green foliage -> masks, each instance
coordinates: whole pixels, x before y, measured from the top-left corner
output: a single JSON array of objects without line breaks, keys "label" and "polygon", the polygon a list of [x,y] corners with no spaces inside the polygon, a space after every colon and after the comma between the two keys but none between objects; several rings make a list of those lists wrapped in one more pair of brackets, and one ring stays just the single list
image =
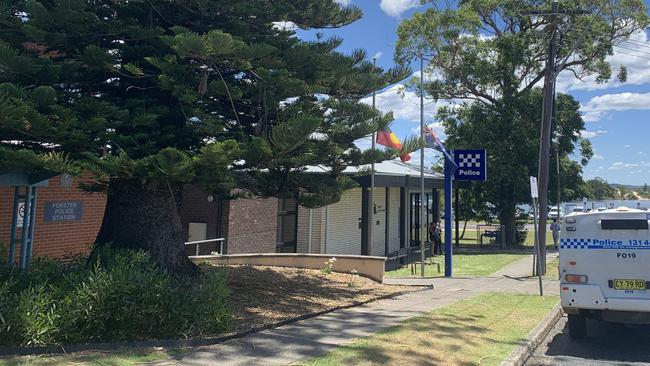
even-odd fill
[{"label": "green foliage", "polygon": [[105,248],[90,265],[80,261],[66,264],[47,260],[36,261],[29,272],[3,273],[0,278],[0,344],[11,345],[40,345],[103,341],[114,341],[151,338],[186,337],[220,333],[231,327],[231,317],[226,301],[228,293],[225,274],[220,271],[207,272],[195,278],[179,277],[164,271],[151,262],[146,253],[133,251],[115,251]]},{"label": "green foliage", "polygon": [[[409,71],[402,66],[388,71],[373,66],[361,49],[346,55],[336,50],[342,41],[336,38],[302,41],[290,31],[282,31],[273,24],[278,21],[291,21],[303,29],[345,26],[360,18],[362,12],[354,6],[342,7],[334,0],[251,2],[241,3],[228,0],[203,0],[180,4],[163,0],[102,2],[55,2],[34,0],[8,3],[1,14],[4,26],[0,32],[0,128],[4,149],[62,153],[86,169],[104,178],[134,178],[162,181],[170,185],[196,181],[209,190],[226,196],[234,187],[264,195],[318,195],[325,188],[300,186],[305,165],[329,166],[336,179],[346,166],[366,163],[370,156],[362,154],[352,143],[393,120],[391,115],[381,115],[358,100],[405,77]],[[333,196],[328,192],[327,197],[308,200],[325,203]],[[378,153],[373,159],[389,158]]]},{"label": "green foliage", "polygon": [[[550,18],[544,15],[532,17],[529,11],[533,9],[549,10],[549,2],[468,0],[444,7],[433,6],[402,22],[399,27],[395,56],[397,62],[407,64],[417,57],[423,57],[429,62],[425,71],[436,75],[435,80],[425,82],[425,92],[433,99],[463,99],[459,108],[447,108],[438,116],[444,121],[451,148],[486,148],[488,152],[489,181],[473,188],[474,202],[489,202],[493,204],[508,233],[508,242],[515,239],[515,204],[528,201],[528,175],[537,175],[537,161],[542,99],[536,87],[544,76]],[[596,6],[591,1],[576,1],[559,5],[563,10],[590,9],[588,14],[575,13],[558,19],[557,73],[569,69],[578,77],[595,76],[598,82],[605,82],[612,77],[611,67],[606,59],[615,45],[628,38],[634,32],[645,28],[649,22],[646,6],[641,0],[607,2]],[[557,120],[552,128],[559,137],[551,153],[559,151],[564,200],[579,197],[581,184],[581,168],[593,155],[590,142],[576,137],[583,125],[578,109],[578,102],[567,96],[559,95],[556,100]],[[577,163],[567,159],[577,147],[580,151],[581,161]],[[626,79],[626,68],[620,68],[618,78]],[[410,87],[415,88],[419,80],[412,80]],[[486,208],[477,206],[474,211],[479,212]],[[551,198],[555,195],[551,184]],[[550,179],[555,182],[552,172]]]},{"label": "green foliage", "polygon": [[595,178],[584,182],[584,197],[585,197],[591,200],[600,200],[613,199],[617,198],[618,193],[616,189],[610,185],[607,181],[599,177]]},{"label": "green foliage", "polygon": [[[427,92],[434,98],[466,98],[497,103],[501,96],[506,99],[524,93],[535,86],[543,76],[548,39],[547,28],[551,20],[546,16],[534,17],[527,15],[531,9],[550,10],[549,2],[527,1],[499,1],[469,0],[447,8],[432,7],[399,24],[395,57],[398,62],[407,63],[420,54],[430,60],[429,69],[439,74],[440,78],[427,84]],[[628,38],[634,32],[647,26],[649,21],[646,6],[642,0],[616,1],[595,5],[588,0],[560,4],[563,10],[589,9],[590,13],[563,17],[559,22],[557,65],[562,65],[558,72],[569,68],[578,78],[595,74],[599,82],[605,82],[611,78],[611,68],[606,58],[612,51],[613,46]],[[563,64],[566,56],[572,61]],[[605,7],[598,13],[599,6]]]},{"label": "green foliage", "polygon": [[[505,119],[496,107],[481,103],[468,103],[455,108],[444,109],[439,113],[448,134],[447,146],[452,149],[481,147],[487,150],[489,178],[486,182],[471,185],[469,196],[464,201],[471,206],[471,211],[480,217],[489,211],[486,202],[492,204],[501,221],[505,226],[509,221],[512,233],[507,242],[515,242],[515,208],[517,204],[529,202],[529,176],[537,174],[540,121],[542,98],[541,90],[533,89],[510,104],[511,119]],[[560,175],[562,191],[562,199],[569,200],[582,197],[581,165],[568,158],[581,141],[585,147],[580,151],[587,154],[588,141],[579,139],[578,134],[585,126],[580,116],[578,102],[568,95],[558,94],[556,103],[557,113],[552,129],[559,133],[553,145],[552,156],[559,150],[560,158]],[[556,159],[552,159],[550,182],[556,182],[557,177],[555,163]],[[550,198],[556,197],[556,184],[550,184]]]}]

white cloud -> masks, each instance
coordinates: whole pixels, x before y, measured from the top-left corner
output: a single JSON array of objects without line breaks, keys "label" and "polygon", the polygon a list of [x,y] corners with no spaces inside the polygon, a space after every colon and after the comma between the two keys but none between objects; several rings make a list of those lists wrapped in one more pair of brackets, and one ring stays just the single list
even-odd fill
[{"label": "white cloud", "polygon": [[[376,108],[384,113],[393,112],[394,118],[412,121],[420,121],[419,96],[413,91],[406,90],[403,84],[397,84],[377,94],[376,95]],[[435,115],[439,107],[450,104],[446,101],[440,101],[434,102],[425,99],[424,110],[425,120],[431,120]],[[366,97],[360,101],[371,106],[372,102],[372,97]]]},{"label": "white cloud", "polygon": [[421,4],[419,0],[381,0],[379,5],[382,10],[390,16],[394,17],[398,17],[405,11],[411,8],[416,7]]},{"label": "white cloud", "polygon": [[351,0],[335,0],[335,2],[339,4],[341,6],[343,6],[341,7],[347,6],[351,4]]},{"label": "white cloud", "polygon": [[363,151],[368,150],[371,148],[372,144],[372,138],[371,136],[367,136],[361,138],[354,141],[355,144],[359,149]]},{"label": "white cloud", "polygon": [[[426,148],[428,149],[424,149],[424,157],[425,167],[430,167],[436,161],[436,157],[442,154],[435,150]],[[421,159],[420,160],[421,149],[410,153],[411,159],[408,163],[419,166]]]},{"label": "white cloud", "polygon": [[[639,30],[631,35],[630,40],[625,42],[614,48],[614,54],[607,57],[607,61],[611,64],[612,72],[612,78],[606,83],[596,83],[596,76],[592,76],[579,80],[569,71],[565,71],[559,74],[557,80],[557,90],[561,92],[565,92],[569,90],[594,90],[619,87],[623,85],[642,85],[650,82],[650,61],[647,55],[642,52],[650,46],[650,38],[645,31]],[[627,77],[627,81],[624,83],[619,82],[616,76],[621,65],[626,66],[628,72]],[[633,55],[642,56],[637,57]]]},{"label": "white cloud", "polygon": [[294,22],[288,21],[277,21],[272,23],[272,27],[277,30],[282,31],[295,31],[299,28],[298,27]]},{"label": "white cloud", "polygon": [[607,169],[612,170],[619,170],[624,169],[639,168],[650,167],[650,162],[642,161],[641,161],[637,163],[628,163],[620,161],[619,161],[612,163],[612,165]]},{"label": "white cloud", "polygon": [[373,57],[373,59],[378,59],[382,57],[383,56],[383,52],[380,51],[376,53]]},{"label": "white cloud", "polygon": [[601,120],[602,118],[606,117],[608,113],[616,111],[635,110],[650,110],[650,93],[631,93],[607,94],[595,97],[585,104],[581,106],[581,111],[583,114],[583,119],[588,122]]},{"label": "white cloud", "polygon": [[[592,158],[594,160],[603,160],[604,158],[603,156],[598,154],[594,154]],[[602,168],[601,166],[600,168]]]},{"label": "white cloud", "polygon": [[630,148],[632,146],[628,144],[628,145],[623,146],[626,148]]},{"label": "white cloud", "polygon": [[608,131],[604,130],[591,131],[583,130],[581,130],[579,135],[584,138],[590,139],[598,136],[604,134],[608,133]]},{"label": "white cloud", "polygon": [[[445,129],[442,123],[440,122],[436,122],[432,123],[428,123],[426,126],[432,129],[437,136],[444,142],[446,138]],[[414,135],[419,135],[420,133],[420,127],[419,125],[413,128],[409,131]]]}]

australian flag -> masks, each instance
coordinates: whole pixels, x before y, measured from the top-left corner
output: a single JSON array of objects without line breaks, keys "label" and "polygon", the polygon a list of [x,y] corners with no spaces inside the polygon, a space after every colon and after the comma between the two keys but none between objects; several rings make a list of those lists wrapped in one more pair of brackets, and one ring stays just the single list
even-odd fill
[{"label": "australian flag", "polygon": [[452,157],[449,154],[440,140],[435,134],[431,128],[425,126],[424,133],[425,143],[425,147],[434,149],[438,151],[442,152],[445,158],[454,168],[456,170],[459,168]]}]

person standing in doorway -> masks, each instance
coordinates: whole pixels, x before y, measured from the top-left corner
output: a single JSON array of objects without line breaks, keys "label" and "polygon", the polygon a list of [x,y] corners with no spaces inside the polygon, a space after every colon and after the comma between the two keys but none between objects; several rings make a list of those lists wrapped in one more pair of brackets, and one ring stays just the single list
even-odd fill
[{"label": "person standing in doorway", "polygon": [[442,253],[441,229],[439,222],[432,222],[429,227],[429,232],[430,240],[433,241],[434,245],[433,252],[434,255],[441,255]]},{"label": "person standing in doorway", "polygon": [[554,245],[554,249],[558,249],[558,244],[560,233],[560,224],[556,221],[559,221],[557,219],[553,219],[553,221],[550,226],[551,231]]}]

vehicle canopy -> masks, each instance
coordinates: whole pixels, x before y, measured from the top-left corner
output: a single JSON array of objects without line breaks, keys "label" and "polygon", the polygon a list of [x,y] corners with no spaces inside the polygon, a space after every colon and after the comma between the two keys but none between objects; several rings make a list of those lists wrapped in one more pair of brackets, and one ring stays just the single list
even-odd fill
[{"label": "vehicle canopy", "polygon": [[[648,228],[649,212],[622,207],[621,208],[585,213],[572,213],[566,216],[562,227],[563,237],[560,241],[560,262],[559,266],[562,284],[567,283],[566,275],[584,276],[585,282],[578,290],[571,289],[566,298],[563,284],[563,306],[577,306],[581,308],[637,311],[644,309],[650,312],[650,302],[640,300],[650,300],[650,232]],[[634,282],[619,282],[623,280],[629,280]],[[582,297],[588,292],[590,296]]]}]

